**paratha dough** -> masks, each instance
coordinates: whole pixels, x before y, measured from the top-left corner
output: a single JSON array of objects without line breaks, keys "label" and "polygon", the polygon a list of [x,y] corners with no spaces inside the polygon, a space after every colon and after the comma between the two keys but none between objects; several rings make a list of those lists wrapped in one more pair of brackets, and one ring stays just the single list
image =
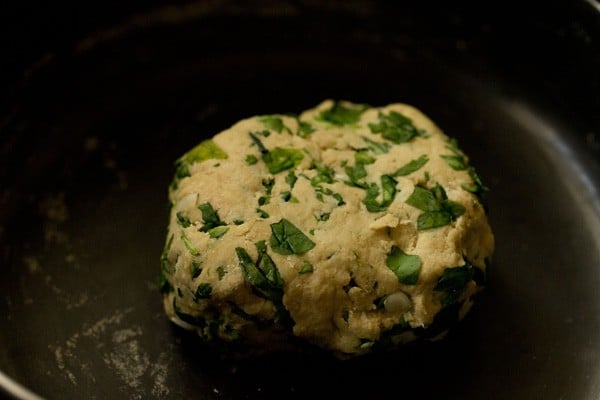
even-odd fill
[{"label": "paratha dough", "polygon": [[431,120],[410,105],[394,104],[377,108],[346,102],[328,100],[298,116],[270,115],[245,119],[199,145],[177,160],[175,177],[169,189],[171,210],[160,280],[166,314],[178,326],[195,330],[206,342],[227,343],[234,348],[258,352],[312,344],[343,358],[391,348],[418,339],[440,339],[450,326],[464,317],[471,307],[473,295],[483,288],[494,242],[483,202],[484,186],[455,141],[448,138]]}]

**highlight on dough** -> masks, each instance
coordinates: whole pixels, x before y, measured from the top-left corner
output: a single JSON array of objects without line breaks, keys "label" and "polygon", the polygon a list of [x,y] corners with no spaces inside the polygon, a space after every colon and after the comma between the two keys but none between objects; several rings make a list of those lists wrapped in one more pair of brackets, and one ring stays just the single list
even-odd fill
[{"label": "highlight on dough", "polygon": [[245,119],[197,145],[176,161],[176,173],[169,188],[170,214],[159,279],[166,315],[181,328],[196,331],[201,340],[225,346],[235,352],[256,353],[313,346],[345,358],[396,347],[418,339],[433,340],[442,338],[448,329],[464,317],[473,304],[473,297],[484,287],[494,246],[494,237],[488,222],[484,195],[487,190],[463,150],[419,110],[403,103],[377,107],[343,101],[328,100],[298,115],[264,115]]}]

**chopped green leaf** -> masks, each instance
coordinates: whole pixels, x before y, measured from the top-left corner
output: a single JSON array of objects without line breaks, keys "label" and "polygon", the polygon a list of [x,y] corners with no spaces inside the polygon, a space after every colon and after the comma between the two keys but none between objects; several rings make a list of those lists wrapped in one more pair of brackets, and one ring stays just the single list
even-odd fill
[{"label": "chopped green leaf", "polygon": [[182,241],[187,250],[189,251],[191,255],[196,256],[200,255],[200,253],[198,249],[193,245],[188,237],[184,234],[182,234],[180,238]]},{"label": "chopped green leaf", "polygon": [[363,104],[357,105],[346,103],[344,106],[341,101],[336,101],[331,108],[324,110],[318,115],[316,119],[322,121],[330,123],[339,126],[353,124],[358,122],[362,113],[369,107]]},{"label": "chopped green leaf", "polygon": [[281,192],[280,197],[281,195],[281,199],[285,202],[289,202],[292,197],[292,193],[289,191],[283,191],[285,192]]},{"label": "chopped green leaf", "polygon": [[262,186],[265,188],[267,196],[268,195],[270,195],[272,191],[273,185],[274,187],[275,182],[274,178],[264,178],[266,179],[262,179]]},{"label": "chopped green leaf", "polygon": [[421,261],[418,255],[411,255],[404,253],[401,249],[396,246],[393,246],[386,260],[386,265],[394,272],[397,277],[399,282],[409,285],[413,285],[417,283],[421,267]]},{"label": "chopped green leaf", "polygon": [[429,190],[420,186],[415,186],[413,192],[405,202],[410,205],[423,211],[435,211],[440,210],[440,205],[431,190]]},{"label": "chopped green leaf", "polygon": [[283,284],[283,281],[275,264],[272,259],[267,253],[267,249],[265,241],[260,241],[255,244],[258,254],[257,266],[263,273],[269,282],[272,286],[277,288],[281,288]]},{"label": "chopped green leaf", "polygon": [[234,219],[233,222],[235,225],[242,225],[244,222],[244,220],[240,219]]},{"label": "chopped green leaf", "polygon": [[269,204],[270,200],[270,198],[265,196],[260,196],[258,200],[258,205],[261,206],[266,205],[264,204]]},{"label": "chopped green leaf", "polygon": [[299,267],[298,273],[300,274],[304,274],[311,273],[314,271],[314,267],[313,266],[309,261],[305,260],[300,268]]},{"label": "chopped green leaf", "polygon": [[420,186],[415,186],[413,193],[409,197],[406,201],[406,203],[425,212],[417,218],[417,229],[422,230],[431,229],[447,225],[459,217],[465,212],[465,208],[460,204],[448,199],[445,191],[441,185],[437,184],[429,190]]},{"label": "chopped green leaf", "polygon": [[285,129],[288,133],[292,134],[291,133],[290,129],[284,124],[282,119],[278,116],[272,115],[267,116],[258,117],[259,121],[268,129],[280,133]]},{"label": "chopped green leaf", "polygon": [[417,230],[424,230],[431,229],[444,226],[450,224],[452,220],[452,216],[448,212],[442,211],[430,211],[422,213],[418,216],[417,223]]},{"label": "chopped green leaf", "polygon": [[294,173],[293,170],[290,170],[287,175],[285,179],[285,181],[290,187],[291,190],[294,186],[298,178],[297,177]]},{"label": "chopped green leaf", "polygon": [[259,214],[260,218],[261,218],[265,219],[270,217],[270,215],[265,211],[259,208],[256,208],[256,212]]},{"label": "chopped green leaf", "polygon": [[473,278],[473,268],[469,263],[465,263],[465,265],[458,267],[446,268],[434,287],[434,291],[444,292],[444,296],[442,298],[442,304],[446,305],[455,303],[458,299],[469,281]]},{"label": "chopped green leaf", "polygon": [[248,154],[245,159],[247,165],[253,165],[257,163],[258,161],[257,157],[255,155],[249,154]]},{"label": "chopped green leaf", "polygon": [[260,242],[257,243],[258,259],[255,264],[244,248],[238,247],[235,249],[245,281],[251,286],[256,294],[274,303],[280,315],[287,316],[287,311],[282,303],[283,293],[283,281],[276,266],[270,256],[266,252],[266,248],[263,252]]},{"label": "chopped green leaf", "polygon": [[319,221],[325,221],[329,220],[330,216],[331,213],[323,213],[316,219]]},{"label": "chopped green leaf", "polygon": [[317,169],[317,173],[311,180],[311,186],[317,186],[323,183],[332,183],[335,181],[334,177],[335,171],[331,168],[327,166],[323,166],[321,165],[315,164],[315,168]]},{"label": "chopped green leaf", "polygon": [[468,172],[472,180],[472,183],[466,184],[461,185],[462,188],[467,191],[474,194],[478,199],[478,200],[486,209],[487,207],[485,196],[485,193],[489,191],[489,188],[484,185],[481,179],[473,167],[469,167]]},{"label": "chopped green leaf", "polygon": [[177,222],[182,228],[186,228],[190,226],[191,224],[190,219],[185,216],[184,216],[182,212],[177,212],[176,214]]},{"label": "chopped green leaf", "polygon": [[229,226],[218,226],[207,231],[207,232],[211,238],[213,238],[217,239],[221,237],[229,230]]},{"label": "chopped green leaf", "polygon": [[391,146],[389,143],[383,142],[385,143],[380,143],[363,136],[362,139],[368,144],[370,149],[376,154],[381,154],[388,153]]},{"label": "chopped green leaf", "polygon": [[216,270],[217,270],[217,275],[219,280],[222,280],[223,278],[227,273],[228,272],[225,267],[221,265],[222,266],[218,266]]},{"label": "chopped green leaf", "polygon": [[367,150],[360,150],[355,153],[355,162],[358,163],[365,165],[374,163],[376,161],[375,157],[371,156]]},{"label": "chopped green leaf", "polygon": [[440,157],[446,161],[446,162],[452,169],[457,170],[465,170],[468,168],[468,164],[464,157],[459,155],[441,155]]},{"label": "chopped green leaf", "polygon": [[192,261],[191,268],[191,275],[192,279],[194,279],[198,277],[202,271],[201,264],[199,261]]},{"label": "chopped green leaf", "polygon": [[220,218],[217,212],[210,203],[206,202],[207,203],[200,204],[198,207],[202,214],[203,222],[204,225],[200,228],[200,231],[206,232],[213,228],[220,226],[226,225]]},{"label": "chopped green leaf", "polygon": [[314,127],[310,124],[306,122],[302,121],[299,121],[298,126],[298,133],[297,131],[298,136],[302,137],[303,138],[307,138],[315,131]]},{"label": "chopped green leaf", "polygon": [[367,176],[367,172],[363,164],[358,163],[351,167],[349,166],[345,166],[345,171],[348,176],[349,180],[344,182],[349,185],[361,188],[367,188],[367,184],[362,180]]},{"label": "chopped green leaf", "polygon": [[335,192],[330,195],[336,200],[337,200],[337,205],[340,206],[345,204],[345,202],[341,194]]},{"label": "chopped green leaf", "polygon": [[197,162],[201,162],[210,159],[225,159],[229,157],[219,146],[215,144],[213,140],[208,139],[203,141],[199,144],[186,153],[182,158],[189,164]]},{"label": "chopped green leaf", "polygon": [[397,192],[396,186],[397,182],[394,178],[388,175],[382,175],[380,179],[381,180],[382,194],[382,198],[380,202],[376,201],[380,194],[380,190],[377,184],[373,183],[369,184],[366,190],[366,196],[363,202],[369,212],[378,212],[386,210],[387,208],[393,201]]},{"label": "chopped green leaf", "polygon": [[260,152],[263,156],[264,158],[264,155],[268,154],[268,149],[264,146],[262,142],[257,136],[255,132],[249,132],[249,135],[252,141],[258,148]]},{"label": "chopped green leaf", "polygon": [[211,297],[212,291],[212,286],[208,283],[200,283],[197,288],[195,293],[194,294],[194,299],[196,300],[203,299],[207,299]]},{"label": "chopped green leaf", "polygon": [[425,136],[426,132],[417,128],[413,125],[412,120],[397,112],[392,110],[387,115],[381,112],[378,115],[379,123],[370,123],[368,125],[372,133],[380,134],[386,139],[396,144],[399,144],[408,142],[417,136]]},{"label": "chopped green leaf", "polygon": [[270,173],[273,174],[295,167],[302,161],[303,155],[301,151],[293,148],[287,148],[275,147],[275,148],[263,155],[263,159]]},{"label": "chopped green leaf", "polygon": [[393,176],[405,176],[410,174],[418,170],[424,166],[430,159],[425,155],[423,155],[418,158],[411,161],[401,167],[394,172]]},{"label": "chopped green leaf", "polygon": [[270,237],[270,244],[274,252],[284,255],[295,254],[303,254],[315,247],[315,243],[311,240],[294,225],[286,219],[281,219],[279,222],[271,224],[272,235]]}]

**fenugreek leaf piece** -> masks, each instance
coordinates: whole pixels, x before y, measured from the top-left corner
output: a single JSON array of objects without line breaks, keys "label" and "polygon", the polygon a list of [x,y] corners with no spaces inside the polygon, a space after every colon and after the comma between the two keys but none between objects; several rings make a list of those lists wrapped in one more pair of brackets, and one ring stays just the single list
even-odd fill
[{"label": "fenugreek leaf piece", "polygon": [[291,130],[284,124],[282,118],[278,116],[274,115],[263,116],[257,119],[268,129],[280,133],[284,130],[291,134]]},{"label": "fenugreek leaf piece", "polygon": [[413,285],[417,283],[421,267],[421,261],[419,255],[411,255],[404,253],[398,246],[393,246],[386,259],[386,264],[390,270],[394,272],[397,277],[399,282],[409,285]]},{"label": "fenugreek leaf piece", "polygon": [[276,147],[263,155],[263,160],[271,174],[275,174],[288,169],[296,167],[303,159],[303,153],[297,149]]},{"label": "fenugreek leaf piece", "polygon": [[436,285],[433,290],[444,293],[442,300],[442,304],[446,305],[455,303],[458,299],[469,281],[473,278],[473,268],[469,263],[465,263],[465,265],[457,267],[447,268],[444,271],[442,275],[438,280]]},{"label": "fenugreek leaf piece", "polygon": [[396,144],[406,143],[418,136],[426,136],[426,132],[415,127],[411,119],[393,110],[386,114],[380,112],[378,115],[379,123],[369,123],[368,125],[372,133],[379,134],[384,138]]},{"label": "fenugreek leaf piece", "polygon": [[317,116],[316,120],[327,122],[339,126],[354,124],[358,122],[362,113],[367,110],[368,106],[363,104],[345,104],[337,100],[329,109],[324,110]]},{"label": "fenugreek leaf piece", "polygon": [[209,202],[201,204],[198,207],[202,214],[203,225],[199,230],[203,232],[207,232],[212,229],[217,227],[226,225],[220,218],[216,210],[212,206]]},{"label": "fenugreek leaf piece", "polygon": [[420,157],[409,162],[398,169],[393,173],[393,176],[405,176],[410,174],[418,170],[424,166],[430,159],[425,155],[420,156]]},{"label": "fenugreek leaf piece", "polygon": [[388,175],[382,175],[380,179],[381,183],[381,201],[376,200],[378,199],[380,193],[380,189],[376,183],[369,184],[366,190],[366,196],[363,202],[369,212],[378,212],[385,211],[393,201],[397,192],[396,186],[397,182],[394,178]]},{"label": "fenugreek leaf piece", "polygon": [[437,184],[430,189],[419,186],[415,186],[413,193],[407,198],[406,203],[425,212],[418,216],[417,221],[417,229],[422,230],[433,229],[447,225],[462,215],[467,210],[460,204],[448,199],[445,191],[441,185]]},{"label": "fenugreek leaf piece", "polygon": [[303,254],[315,247],[316,244],[287,219],[282,219],[278,222],[270,225],[272,233],[269,242],[271,247],[276,253],[284,255],[297,254]]}]

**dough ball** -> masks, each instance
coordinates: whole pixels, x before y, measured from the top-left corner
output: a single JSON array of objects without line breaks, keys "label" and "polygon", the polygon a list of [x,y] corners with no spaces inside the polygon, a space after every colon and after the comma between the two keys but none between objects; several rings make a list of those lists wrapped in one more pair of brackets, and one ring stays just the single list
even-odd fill
[{"label": "dough ball", "polygon": [[177,326],[196,331],[203,340],[254,353],[313,345],[345,358],[383,349],[389,349],[417,339],[440,339],[451,325],[463,318],[472,305],[472,298],[485,284],[487,267],[493,252],[494,238],[487,220],[483,194],[487,190],[459,146],[418,110],[404,103],[378,107],[328,100],[298,116],[268,115],[245,119],[190,150],[177,161],[175,177],[169,189],[171,209],[166,244],[162,254],[160,283],[166,314]]}]

